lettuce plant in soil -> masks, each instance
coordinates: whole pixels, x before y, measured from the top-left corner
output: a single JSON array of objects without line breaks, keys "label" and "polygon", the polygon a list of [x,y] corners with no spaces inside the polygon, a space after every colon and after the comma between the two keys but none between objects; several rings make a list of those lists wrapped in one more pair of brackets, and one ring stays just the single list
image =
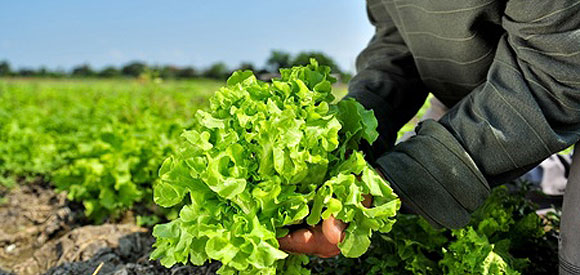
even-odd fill
[{"label": "lettuce plant in soil", "polygon": [[[309,262],[306,255],[290,255],[280,250],[277,239],[289,233],[288,226],[305,223],[312,226],[331,215],[349,224],[344,239],[339,245],[342,254],[348,257],[359,257],[368,249],[373,232],[390,232],[401,202],[386,182],[365,162],[363,154],[357,149],[361,141],[372,143],[378,136],[375,115],[351,98],[335,103],[331,91],[334,80],[330,75],[330,69],[312,60],[310,65],[281,70],[281,77],[268,83],[260,81],[249,71],[236,71],[228,80],[226,86],[217,91],[211,99],[209,111],[198,110],[195,117],[196,126],[183,132],[178,152],[164,160],[159,172],[160,180],[154,187],[154,201],[161,206],[170,207],[183,203],[178,217],[168,223],[155,226],[153,233],[156,239],[151,257],[168,267],[178,263],[200,265],[211,259],[223,262],[219,274],[304,274],[310,271],[302,266]],[[369,208],[362,206],[363,194],[373,195],[373,205]]]}]

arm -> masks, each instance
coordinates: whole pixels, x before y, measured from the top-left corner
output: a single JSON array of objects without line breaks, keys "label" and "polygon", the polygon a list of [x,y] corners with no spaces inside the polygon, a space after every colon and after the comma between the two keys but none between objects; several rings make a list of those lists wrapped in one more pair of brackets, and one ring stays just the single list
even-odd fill
[{"label": "arm", "polygon": [[369,20],[375,27],[375,34],[366,48],[359,55],[356,62],[358,74],[350,81],[348,97],[352,97],[356,99],[369,109],[373,109],[379,122],[378,130],[380,135],[378,140],[373,144],[373,150],[365,150],[368,158],[374,160],[373,151],[382,153],[393,147],[399,129],[412,118],[423,104],[428,94],[426,89],[422,83],[410,52],[387,12],[381,4],[377,5],[375,1],[367,1],[367,9]]},{"label": "arm", "polygon": [[376,161],[399,195],[413,208],[433,223],[453,228],[463,226],[468,222],[470,213],[482,204],[489,191],[488,181],[492,186],[516,178],[553,153],[561,150],[577,142],[580,136],[580,15],[580,4],[577,0],[539,1],[509,0],[507,4],[502,24],[507,33],[500,39],[494,59],[485,82],[449,111],[439,122],[427,121],[417,128],[418,136],[396,146],[393,151],[382,156]]}]

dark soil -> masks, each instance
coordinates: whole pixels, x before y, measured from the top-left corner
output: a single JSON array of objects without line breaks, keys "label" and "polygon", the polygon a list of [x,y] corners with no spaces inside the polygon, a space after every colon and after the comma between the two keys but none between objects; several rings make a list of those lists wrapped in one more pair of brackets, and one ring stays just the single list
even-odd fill
[{"label": "dark soil", "polygon": [[157,261],[150,261],[149,256],[154,240],[147,228],[136,226],[134,220],[121,224],[89,225],[83,217],[82,208],[67,201],[65,195],[55,193],[48,185],[38,182],[18,186],[6,194],[0,207],[0,274],[114,274],[118,275],[143,274],[214,274],[221,264],[215,262],[200,267],[176,265],[170,269],[165,268]]},{"label": "dark soil", "polygon": [[157,261],[152,261],[148,260],[151,247],[154,240],[149,232],[136,232],[134,233],[125,235],[118,240],[118,245],[104,247],[94,253],[90,259],[62,264],[52,268],[46,273],[52,275],[75,274],[92,274],[100,267],[99,274],[131,275],[168,274],[215,274],[215,271],[220,267],[219,263],[211,263],[201,267],[191,266],[175,266],[170,269],[164,267]]},{"label": "dark soil", "polygon": [[33,255],[35,251],[51,240],[61,236],[79,224],[78,217],[83,214],[78,210],[72,210],[66,203],[66,197],[62,194],[56,194],[46,186],[39,183],[18,186],[6,194],[0,207],[0,270],[13,270],[15,266],[23,262]]}]

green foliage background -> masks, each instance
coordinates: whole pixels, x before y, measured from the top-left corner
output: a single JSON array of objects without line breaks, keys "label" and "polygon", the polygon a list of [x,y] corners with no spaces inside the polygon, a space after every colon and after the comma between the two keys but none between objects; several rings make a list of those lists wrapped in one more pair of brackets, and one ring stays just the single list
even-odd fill
[{"label": "green foliage background", "polygon": [[483,206],[474,213],[470,222],[465,228],[452,230],[444,229],[436,229],[429,225],[427,221],[416,215],[404,214],[397,215],[397,222],[390,233],[373,237],[371,250],[360,258],[351,259],[340,256],[334,259],[320,259],[314,258],[310,265],[314,273],[325,274],[532,274],[556,274],[558,267],[558,257],[557,253],[558,241],[558,218],[552,214],[542,218],[535,214],[535,206],[523,197],[527,190],[525,186],[515,186],[516,192],[510,191],[504,186],[496,187]]},{"label": "green foliage background", "polygon": [[68,192],[69,199],[83,203],[87,215],[96,222],[102,222],[111,217],[116,217],[124,210],[132,208],[138,202],[148,205],[152,202],[151,187],[156,181],[158,169],[164,157],[171,153],[182,130],[191,126],[194,111],[207,104],[207,98],[220,86],[220,82],[206,80],[161,82],[128,80],[32,80],[0,79],[0,185],[5,189],[18,183],[40,179],[53,184],[59,190]]}]

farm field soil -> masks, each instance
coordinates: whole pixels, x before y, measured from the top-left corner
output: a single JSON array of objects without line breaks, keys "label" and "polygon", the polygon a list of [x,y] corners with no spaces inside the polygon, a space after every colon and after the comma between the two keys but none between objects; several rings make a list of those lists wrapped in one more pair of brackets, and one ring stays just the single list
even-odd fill
[{"label": "farm field soil", "polygon": [[31,183],[14,188],[4,198],[4,203],[0,208],[0,218],[2,225],[0,232],[0,274],[91,274],[99,267],[99,274],[214,274],[219,267],[218,262],[201,267],[187,266],[176,266],[170,269],[163,268],[158,262],[147,260],[154,240],[147,228],[136,226],[134,220],[126,219],[124,223],[95,225],[86,224],[82,211],[78,205],[66,201],[64,194],[57,194],[44,183]]}]

